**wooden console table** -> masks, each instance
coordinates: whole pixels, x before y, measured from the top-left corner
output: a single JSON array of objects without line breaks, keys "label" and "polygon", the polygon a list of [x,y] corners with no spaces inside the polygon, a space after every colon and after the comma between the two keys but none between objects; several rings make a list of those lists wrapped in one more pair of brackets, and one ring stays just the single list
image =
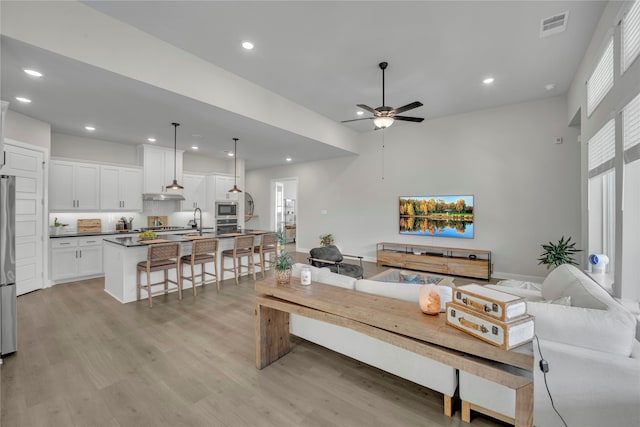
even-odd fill
[{"label": "wooden console table", "polygon": [[491,276],[491,251],[433,246],[383,242],[377,244],[377,264],[443,274],[463,276],[489,280]]},{"label": "wooden console table", "polygon": [[500,384],[516,391],[516,426],[533,427],[533,383],[531,377],[533,359],[531,343],[510,351],[500,349],[447,325],[444,315],[429,316],[422,313],[418,304],[314,282],[309,286],[300,285],[299,279],[292,278],[290,285],[277,285],[274,278],[256,282],[255,318],[256,350],[256,367],[260,370],[290,352],[289,314],[292,313],[351,329],[442,363]]}]

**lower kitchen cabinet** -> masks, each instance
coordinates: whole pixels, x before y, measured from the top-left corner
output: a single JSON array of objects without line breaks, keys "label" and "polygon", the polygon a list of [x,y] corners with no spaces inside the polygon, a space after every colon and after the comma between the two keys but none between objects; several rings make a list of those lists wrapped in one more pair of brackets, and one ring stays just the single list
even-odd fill
[{"label": "lower kitchen cabinet", "polygon": [[67,282],[89,277],[99,276],[104,274],[103,265],[103,239],[99,236],[94,237],[77,237],[59,238],[51,239],[50,244],[50,252],[51,280],[56,283],[60,283]]}]

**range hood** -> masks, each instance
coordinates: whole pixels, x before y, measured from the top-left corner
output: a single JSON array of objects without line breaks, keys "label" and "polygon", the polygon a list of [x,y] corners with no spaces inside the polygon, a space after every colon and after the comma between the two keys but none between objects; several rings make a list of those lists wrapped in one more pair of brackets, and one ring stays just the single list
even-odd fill
[{"label": "range hood", "polygon": [[172,193],[146,193],[141,196],[143,196],[143,200],[148,201],[181,201],[185,200],[184,196],[180,194]]}]

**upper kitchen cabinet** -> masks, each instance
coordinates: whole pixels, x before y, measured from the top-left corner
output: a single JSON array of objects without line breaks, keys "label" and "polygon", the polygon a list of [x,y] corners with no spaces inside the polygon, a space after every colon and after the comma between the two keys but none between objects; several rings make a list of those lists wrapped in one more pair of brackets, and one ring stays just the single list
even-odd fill
[{"label": "upper kitchen cabinet", "polygon": [[[142,145],[139,152],[142,159],[144,174],[144,193],[174,193],[181,194],[181,190],[169,190],[165,187],[170,185],[174,178],[174,150],[166,148],[147,145]],[[178,181],[182,186],[183,164],[183,150],[178,150],[175,155],[176,167],[176,176]]]},{"label": "upper kitchen cabinet", "polygon": [[121,211],[142,211],[143,176],[143,169],[113,166],[100,166],[100,207],[102,210]]},{"label": "upper kitchen cabinet", "polygon": [[182,203],[182,211],[190,211],[196,208],[206,209],[207,196],[206,189],[206,177],[202,175],[183,174],[183,182],[180,184],[184,187],[183,194],[185,199]]},{"label": "upper kitchen cabinet", "polygon": [[215,175],[215,200],[219,201],[230,200],[237,201],[239,198],[238,193],[230,193],[229,191],[234,185],[234,176]]},{"label": "upper kitchen cabinet", "polygon": [[49,207],[50,211],[75,211],[98,210],[99,206],[100,176],[100,169],[99,165],[57,160],[52,160],[50,166],[49,203]]}]

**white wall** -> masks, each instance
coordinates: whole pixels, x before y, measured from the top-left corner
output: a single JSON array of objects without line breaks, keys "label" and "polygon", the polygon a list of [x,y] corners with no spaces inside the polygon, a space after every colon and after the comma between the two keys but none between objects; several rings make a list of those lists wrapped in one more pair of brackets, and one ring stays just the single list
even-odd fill
[{"label": "white wall", "polygon": [[[197,174],[221,173],[222,174],[233,174],[234,170],[234,165],[233,160],[226,160],[209,158],[204,156],[185,152],[183,156],[183,168],[185,172],[189,172]],[[240,160],[238,163],[238,172],[241,172],[240,167]]]},{"label": "white wall", "polygon": [[[81,160],[88,160],[103,163],[109,163],[140,166],[138,159],[137,146],[104,140],[57,133],[51,133],[51,156]],[[199,174],[218,173],[233,174],[233,161],[209,158],[184,152],[183,159],[183,171]],[[240,168],[241,164],[239,163],[239,172],[242,172]]]},{"label": "white wall", "polygon": [[[247,172],[247,189],[253,196],[260,226],[267,227],[269,215],[269,183],[272,178],[298,177],[298,246],[301,251],[318,246],[318,235],[332,232],[343,251],[375,258],[375,243],[386,241],[492,250],[495,275],[499,277],[544,276],[548,271],[537,263],[541,243],[570,236],[580,244],[580,147],[577,141],[578,131],[568,127],[566,96],[560,96],[543,100],[491,109],[426,121],[422,124],[405,124],[380,131],[363,134],[359,143],[361,155]],[[398,196],[453,195],[475,194],[475,239],[404,236],[398,234]],[[555,137],[562,137],[565,143],[555,144]],[[384,137],[384,153],[381,148]]]},{"label": "white wall", "polygon": [[136,146],[98,139],[70,135],[58,133],[52,133],[51,138],[51,156],[73,159],[96,161],[96,162],[138,166]]},{"label": "white wall", "polygon": [[13,111],[9,109],[7,113],[4,130],[4,137],[18,141],[46,148],[48,151],[51,147],[51,128],[49,124]]}]

